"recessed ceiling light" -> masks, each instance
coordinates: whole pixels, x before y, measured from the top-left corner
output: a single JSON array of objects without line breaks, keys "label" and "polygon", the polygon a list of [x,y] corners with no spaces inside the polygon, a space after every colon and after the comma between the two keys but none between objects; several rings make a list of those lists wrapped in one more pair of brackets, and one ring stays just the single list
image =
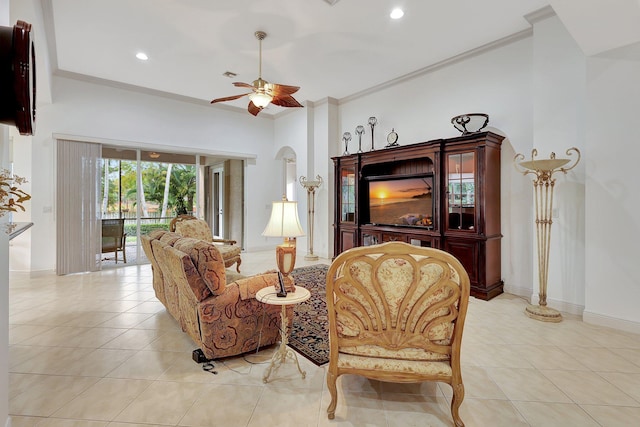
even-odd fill
[{"label": "recessed ceiling light", "polygon": [[144,61],[148,60],[148,56],[143,52],[139,52],[136,54],[136,58],[138,58],[140,60]]},{"label": "recessed ceiling light", "polygon": [[390,17],[393,19],[399,19],[403,17],[404,13],[404,11],[403,10],[399,8],[394,8],[390,14]]}]

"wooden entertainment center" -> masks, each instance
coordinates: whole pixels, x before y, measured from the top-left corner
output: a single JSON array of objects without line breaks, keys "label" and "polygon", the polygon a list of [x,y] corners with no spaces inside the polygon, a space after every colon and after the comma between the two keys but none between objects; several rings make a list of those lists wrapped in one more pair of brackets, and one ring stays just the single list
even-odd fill
[{"label": "wooden entertainment center", "polygon": [[468,272],[471,283],[471,295],[487,301],[503,292],[501,274],[500,175],[500,148],[503,137],[491,132],[480,132],[453,138],[436,140],[331,158],[334,162],[335,176],[334,256],[353,247],[395,241],[442,249],[457,257]]}]

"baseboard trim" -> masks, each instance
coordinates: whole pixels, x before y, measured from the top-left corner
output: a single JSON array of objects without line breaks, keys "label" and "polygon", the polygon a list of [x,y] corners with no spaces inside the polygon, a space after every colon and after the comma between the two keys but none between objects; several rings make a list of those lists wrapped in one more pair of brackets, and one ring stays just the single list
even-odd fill
[{"label": "baseboard trim", "polygon": [[[550,307],[565,313],[582,316],[584,311],[584,306],[563,301],[547,298],[547,305]],[[539,301],[539,297],[537,293],[528,293],[530,294],[523,296],[530,301],[531,304],[537,304]]]},{"label": "baseboard trim", "polygon": [[529,299],[531,295],[531,289],[522,287],[512,286],[505,284],[504,287],[504,292],[507,293],[521,297],[527,299],[529,302]]},{"label": "baseboard trim", "polygon": [[[584,306],[578,305],[556,300],[548,299],[548,305],[563,312],[581,316],[584,322],[596,325],[633,333],[640,334],[640,323],[611,317],[592,312],[585,310]],[[531,293],[531,289],[527,288],[510,286],[505,284],[504,291],[506,293],[522,297],[526,300],[530,301],[538,302],[538,293]]]},{"label": "baseboard trim", "polygon": [[584,311],[584,306],[576,304],[551,299],[547,299],[548,305],[562,312],[582,316]]},{"label": "baseboard trim", "polygon": [[640,323],[611,317],[588,311],[585,310],[583,313],[583,322],[607,327],[633,333],[640,334]]}]

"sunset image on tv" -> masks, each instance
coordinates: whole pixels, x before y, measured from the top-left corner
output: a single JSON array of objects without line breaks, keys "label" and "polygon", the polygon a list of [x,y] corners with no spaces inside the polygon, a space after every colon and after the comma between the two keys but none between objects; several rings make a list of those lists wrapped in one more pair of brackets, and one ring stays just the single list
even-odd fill
[{"label": "sunset image on tv", "polygon": [[369,196],[370,218],[371,223],[379,224],[421,226],[432,227],[432,177],[427,177],[377,181],[370,181],[369,186]]}]

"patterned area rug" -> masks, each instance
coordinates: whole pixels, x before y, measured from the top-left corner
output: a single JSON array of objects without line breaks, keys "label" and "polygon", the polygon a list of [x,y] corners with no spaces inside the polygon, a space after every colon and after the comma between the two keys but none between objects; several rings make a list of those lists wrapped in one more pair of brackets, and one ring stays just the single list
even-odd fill
[{"label": "patterned area rug", "polygon": [[325,277],[329,266],[321,264],[294,269],[291,274],[294,278],[296,285],[302,286],[311,292],[310,299],[302,303],[295,305],[294,310],[293,328],[289,340],[289,346],[320,367],[329,361],[328,320],[326,301]]}]

